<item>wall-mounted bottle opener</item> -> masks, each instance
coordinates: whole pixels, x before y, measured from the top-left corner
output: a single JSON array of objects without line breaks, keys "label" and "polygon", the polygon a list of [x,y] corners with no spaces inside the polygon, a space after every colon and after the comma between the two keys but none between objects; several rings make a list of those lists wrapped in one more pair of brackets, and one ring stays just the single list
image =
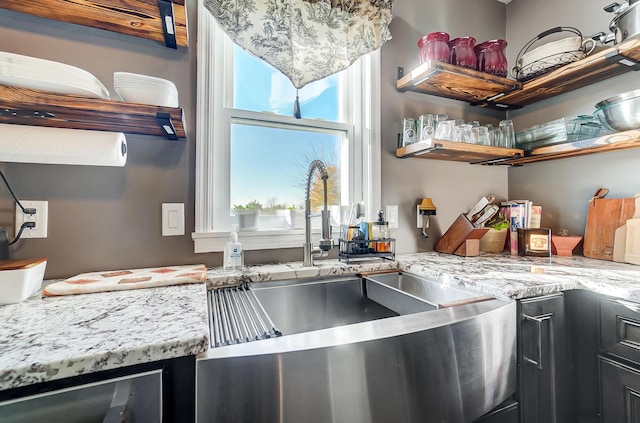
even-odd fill
[{"label": "wall-mounted bottle opener", "polygon": [[427,235],[426,230],[429,226],[429,215],[436,215],[436,207],[433,202],[431,198],[423,198],[418,208],[419,213],[422,217],[422,235],[424,238],[428,238],[428,233]]}]

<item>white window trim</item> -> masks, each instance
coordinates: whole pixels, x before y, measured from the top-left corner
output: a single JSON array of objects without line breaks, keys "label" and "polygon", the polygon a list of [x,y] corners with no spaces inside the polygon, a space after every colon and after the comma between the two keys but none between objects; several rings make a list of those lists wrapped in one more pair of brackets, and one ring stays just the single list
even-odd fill
[{"label": "white window trim", "polygon": [[[225,71],[225,66],[216,66],[220,61],[214,60],[216,54],[224,54],[224,43],[222,37],[215,37],[214,19],[200,0],[198,0],[197,81],[195,207],[195,230],[192,234],[195,253],[221,252],[229,238],[229,231],[214,231],[214,214],[223,209],[228,213],[228,204],[220,205],[214,190],[214,182],[229,171],[228,150],[225,155],[209,141],[219,136],[229,136],[223,132],[229,130],[228,124],[223,128],[213,128],[211,116],[224,110],[224,101],[229,93],[223,92],[223,78],[213,77]],[[352,137],[363,141],[353,143],[356,148],[351,148],[350,157],[362,161],[361,172],[352,183],[361,186],[362,192],[358,193],[359,201],[364,200],[366,209],[372,218],[373,212],[381,207],[381,169],[380,56],[379,50],[370,54],[364,61],[369,68],[369,72],[364,72],[354,99],[370,106],[364,110],[363,117],[356,116]],[[304,230],[275,230],[267,231],[241,232],[240,237],[244,249],[249,250],[290,248],[301,247],[304,242]]]}]

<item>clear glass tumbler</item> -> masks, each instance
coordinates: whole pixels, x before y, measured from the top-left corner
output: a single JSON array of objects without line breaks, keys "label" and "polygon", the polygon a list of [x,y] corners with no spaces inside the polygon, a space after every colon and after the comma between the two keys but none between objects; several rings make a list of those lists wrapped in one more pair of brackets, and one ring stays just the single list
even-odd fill
[{"label": "clear glass tumbler", "polygon": [[489,138],[489,132],[487,126],[480,126],[476,127],[472,127],[470,131],[471,135],[470,136],[470,141],[475,144],[482,145],[490,145]]},{"label": "clear glass tumbler", "polygon": [[502,120],[499,124],[499,128],[502,135],[503,142],[503,146],[507,148],[515,148],[515,135],[514,126],[512,120]]},{"label": "clear glass tumbler", "polygon": [[404,118],[402,122],[402,146],[406,146],[416,142],[416,123],[415,119],[411,118]]},{"label": "clear glass tumbler", "polygon": [[433,137],[435,132],[435,116],[432,114],[424,114],[419,117],[418,128],[418,141],[425,140]]},{"label": "clear glass tumbler", "polygon": [[457,136],[455,130],[455,120],[447,120],[439,123],[435,134],[435,138],[442,140],[456,141],[460,141]]}]

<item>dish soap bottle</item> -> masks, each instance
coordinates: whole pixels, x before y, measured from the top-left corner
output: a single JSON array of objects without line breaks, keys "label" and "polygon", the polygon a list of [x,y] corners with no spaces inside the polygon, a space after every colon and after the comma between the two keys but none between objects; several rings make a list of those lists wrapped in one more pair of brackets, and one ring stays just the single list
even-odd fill
[{"label": "dish soap bottle", "polygon": [[224,257],[223,270],[242,270],[244,262],[244,257],[242,244],[238,240],[237,225],[232,225],[232,230],[230,234],[230,240],[226,244],[224,250]]}]

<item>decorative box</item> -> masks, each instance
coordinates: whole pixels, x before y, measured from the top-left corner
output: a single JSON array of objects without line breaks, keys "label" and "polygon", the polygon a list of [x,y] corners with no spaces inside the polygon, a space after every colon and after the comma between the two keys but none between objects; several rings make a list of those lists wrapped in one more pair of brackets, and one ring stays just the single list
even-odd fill
[{"label": "decorative box", "polygon": [[547,228],[518,228],[518,254],[522,256],[531,256],[550,257],[552,248],[551,245],[551,230]]}]

